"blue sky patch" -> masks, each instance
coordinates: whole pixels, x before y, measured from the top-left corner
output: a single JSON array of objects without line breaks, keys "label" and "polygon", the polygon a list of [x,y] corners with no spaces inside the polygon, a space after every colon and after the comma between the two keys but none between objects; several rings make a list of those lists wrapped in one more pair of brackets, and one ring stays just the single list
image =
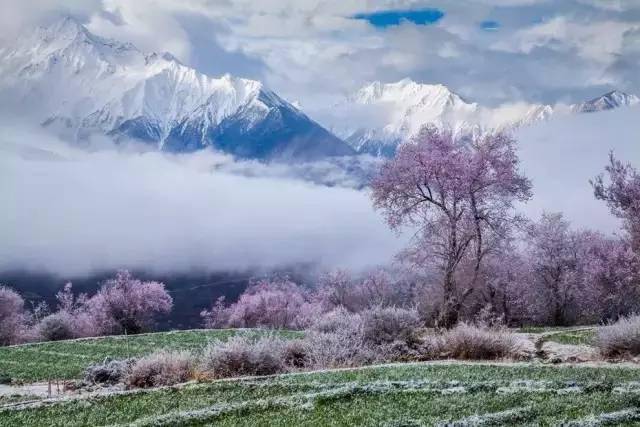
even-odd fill
[{"label": "blue sky patch", "polygon": [[385,28],[391,26],[396,26],[405,21],[411,22],[417,25],[427,25],[432,24],[440,20],[444,16],[444,12],[437,9],[433,9],[410,10],[391,10],[368,13],[362,13],[354,15],[353,18],[356,19],[366,20],[372,25],[379,28]]},{"label": "blue sky patch", "polygon": [[497,31],[500,27],[500,23],[496,21],[488,20],[487,21],[483,21],[480,23],[480,27],[484,30],[489,31]]}]

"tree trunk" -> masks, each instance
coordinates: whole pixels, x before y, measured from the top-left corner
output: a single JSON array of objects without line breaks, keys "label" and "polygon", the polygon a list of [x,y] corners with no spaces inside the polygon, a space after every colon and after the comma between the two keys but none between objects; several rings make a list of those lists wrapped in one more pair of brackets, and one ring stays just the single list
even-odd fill
[{"label": "tree trunk", "polygon": [[565,320],[564,311],[562,307],[559,302],[556,301],[554,309],[553,320],[555,326],[565,326]]},{"label": "tree trunk", "polygon": [[455,282],[453,277],[453,273],[450,269],[445,275],[443,287],[444,293],[443,298],[443,302],[437,321],[438,327],[450,328],[456,325],[459,317],[460,303],[455,294]]},{"label": "tree trunk", "polygon": [[459,311],[460,305],[456,297],[452,297],[446,300],[445,300],[439,314],[438,319],[438,327],[440,327],[448,329],[454,327],[458,323],[459,315]]}]

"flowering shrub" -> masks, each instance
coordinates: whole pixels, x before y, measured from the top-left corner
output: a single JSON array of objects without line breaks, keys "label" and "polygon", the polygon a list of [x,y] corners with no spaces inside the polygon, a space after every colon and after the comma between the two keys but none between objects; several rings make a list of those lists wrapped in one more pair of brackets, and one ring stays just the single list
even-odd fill
[{"label": "flowering shrub", "polygon": [[329,311],[340,307],[352,312],[359,312],[366,309],[378,306],[389,307],[399,307],[412,304],[414,295],[413,286],[408,282],[401,280],[393,280],[386,271],[380,270],[372,272],[360,280],[353,279],[345,270],[338,270],[323,275],[320,280],[318,295],[318,299],[324,311]]},{"label": "flowering shrub", "polygon": [[251,286],[242,294],[237,302],[224,308],[224,299],[219,299],[212,308],[201,313],[205,327],[261,327],[295,329],[301,329],[308,325],[310,321],[318,311],[317,306],[309,300],[309,296],[296,284],[286,279],[277,279],[273,280],[261,280]]},{"label": "flowering shrub", "polygon": [[37,327],[40,338],[46,341],[52,341],[70,339],[75,337],[75,330],[74,319],[72,315],[65,311],[60,311],[58,312],[44,317],[39,323]]},{"label": "flowering shrub", "polygon": [[25,337],[28,327],[27,325],[28,317],[24,307],[24,301],[18,293],[7,287],[0,285],[0,345],[7,345],[16,344],[25,341]]},{"label": "flowering shrub", "polygon": [[134,362],[126,378],[127,385],[131,387],[145,388],[176,384],[186,382],[193,378],[196,364],[195,359],[190,352],[182,351],[160,351],[141,358]]},{"label": "flowering shrub", "polygon": [[139,333],[148,328],[157,314],[166,314],[171,310],[173,303],[171,296],[167,293],[164,284],[152,281],[146,282],[136,279],[127,271],[119,271],[115,278],[107,280],[93,297],[87,301],[87,305],[95,320],[98,331],[103,334],[118,333]]},{"label": "flowering shrub", "polygon": [[208,329],[217,329],[226,328],[229,323],[229,311],[225,306],[225,298],[226,297],[222,296],[217,299],[215,303],[210,310],[205,310],[201,311],[200,315],[203,321],[203,326]]}]

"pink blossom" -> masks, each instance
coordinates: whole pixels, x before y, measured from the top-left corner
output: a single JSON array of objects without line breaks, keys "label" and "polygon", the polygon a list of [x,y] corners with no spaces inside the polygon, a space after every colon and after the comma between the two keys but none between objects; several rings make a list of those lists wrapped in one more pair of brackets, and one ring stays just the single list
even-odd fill
[{"label": "pink blossom", "polygon": [[87,303],[102,333],[139,333],[149,326],[157,314],[165,314],[171,311],[173,303],[171,296],[167,293],[164,284],[153,281],[144,282],[134,278],[128,271],[124,270],[117,273],[115,278],[107,280],[98,291]]},{"label": "pink blossom", "polygon": [[[477,140],[456,140],[451,133],[427,127],[414,142],[401,146],[394,158],[386,162],[372,184],[374,207],[382,211],[390,227],[399,231],[404,227],[410,227],[416,233],[410,247],[401,256],[415,266],[426,267],[432,264],[441,272],[444,300],[441,305],[440,322],[443,326],[451,326],[456,322],[462,303],[473,290],[484,258],[494,245],[507,234],[517,218],[512,210],[515,200],[528,200],[531,196],[531,183],[518,169],[518,160],[512,139],[503,134],[489,135]],[[466,257],[473,257],[475,263],[474,274],[462,284],[457,275],[460,265]]]}]

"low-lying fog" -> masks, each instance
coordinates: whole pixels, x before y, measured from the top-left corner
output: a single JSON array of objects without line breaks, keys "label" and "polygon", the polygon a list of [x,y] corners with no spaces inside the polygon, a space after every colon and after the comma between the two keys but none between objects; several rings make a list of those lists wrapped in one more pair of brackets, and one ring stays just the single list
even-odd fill
[{"label": "low-lying fog", "polygon": [[[357,269],[388,263],[404,242],[387,229],[380,215],[372,210],[367,190],[359,188],[377,162],[366,158],[292,166],[268,166],[255,162],[235,162],[229,157],[207,152],[178,156],[129,148],[112,149],[105,141],[94,141],[90,150],[73,149],[41,131],[4,122],[0,140],[0,257],[0,271],[24,269],[67,275],[85,274],[106,269],[128,268],[162,272],[241,270],[250,267],[274,267],[312,261],[325,268],[342,267]],[[640,124],[637,107],[612,112],[580,115],[533,126],[518,132],[523,168],[534,183],[535,198],[522,209],[534,217],[544,210],[565,212],[575,225],[613,231],[617,226],[604,205],[594,200],[588,180],[603,170],[609,151],[640,166]]]}]

